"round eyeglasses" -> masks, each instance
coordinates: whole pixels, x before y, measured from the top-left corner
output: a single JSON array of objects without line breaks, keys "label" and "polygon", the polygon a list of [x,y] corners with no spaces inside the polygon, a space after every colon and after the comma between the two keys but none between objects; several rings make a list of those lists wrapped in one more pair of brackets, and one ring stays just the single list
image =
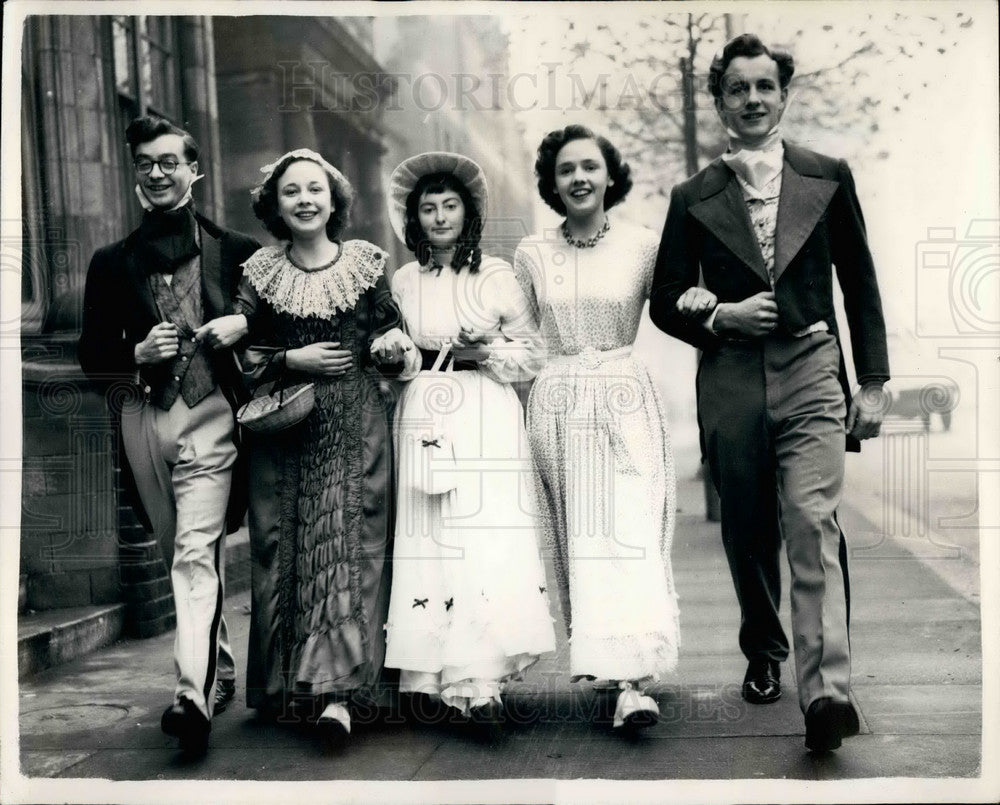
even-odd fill
[{"label": "round eyeglasses", "polygon": [[174,173],[179,165],[193,163],[180,161],[173,157],[166,157],[156,160],[145,158],[136,159],[133,164],[136,171],[141,174],[150,174],[154,165],[158,165],[161,172],[165,175],[170,175]]}]

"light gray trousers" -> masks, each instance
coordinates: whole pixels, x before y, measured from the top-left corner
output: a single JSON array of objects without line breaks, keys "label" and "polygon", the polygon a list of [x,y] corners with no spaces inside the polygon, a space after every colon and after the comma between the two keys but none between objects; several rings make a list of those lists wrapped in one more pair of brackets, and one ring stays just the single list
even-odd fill
[{"label": "light gray trousers", "polygon": [[799,700],[804,711],[814,699],[825,696],[846,702],[850,683],[847,552],[836,517],[844,479],[845,399],[838,377],[839,351],[835,337],[826,331],[801,337],[777,336],[728,343],[702,356],[698,376],[698,407],[706,458],[721,499],[723,541],[741,610],[740,646],[749,660],[785,660],[789,643],[779,622],[781,541],[785,543],[791,578],[791,615]]},{"label": "light gray trousers", "polygon": [[236,453],[232,410],[219,388],[190,409],[180,396],[168,412],[145,402],[125,407],[122,416],[122,433],[124,448],[136,480],[137,487],[170,572],[177,619],[174,654],[176,676],[175,701],[188,697],[209,720],[212,716],[216,678],[234,678],[235,666],[222,613],[224,589],[224,544],[227,507]]}]

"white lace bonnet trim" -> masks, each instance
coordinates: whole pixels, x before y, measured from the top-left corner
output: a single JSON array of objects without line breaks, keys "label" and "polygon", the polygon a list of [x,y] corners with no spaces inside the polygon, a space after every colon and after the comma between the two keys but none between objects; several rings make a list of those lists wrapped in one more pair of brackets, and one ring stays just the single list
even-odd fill
[{"label": "white lace bonnet trim", "polygon": [[285,160],[289,158],[294,158],[310,160],[319,165],[337,181],[350,188],[350,184],[342,172],[337,169],[316,152],[307,148],[300,148],[289,151],[274,161],[263,166],[259,169],[263,177],[258,185],[251,190],[251,198],[255,201],[259,198],[264,185],[271,177],[278,166]]},{"label": "white lace bonnet trim", "polygon": [[299,269],[287,258],[284,245],[263,247],[253,254],[244,264],[244,276],[262,298],[266,299],[277,311],[304,318],[311,316],[330,318],[338,311],[342,312],[352,309],[363,292],[373,286],[384,270],[386,255],[382,249],[364,240],[351,240],[343,243],[340,257],[331,267],[310,272]]}]

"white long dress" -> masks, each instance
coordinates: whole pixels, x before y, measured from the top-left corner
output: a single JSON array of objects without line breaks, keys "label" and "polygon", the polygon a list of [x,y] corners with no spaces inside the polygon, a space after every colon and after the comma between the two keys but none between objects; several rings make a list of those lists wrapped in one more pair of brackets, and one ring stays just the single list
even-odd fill
[{"label": "white long dress", "polygon": [[676,504],[675,475],[663,403],[646,367],[630,354],[649,292],[658,243],[651,231],[615,220],[605,237],[590,249],[571,246],[560,236],[527,238],[516,251],[515,269],[531,281],[549,361],[536,378],[528,403],[528,433],[540,480],[540,505],[560,587],[560,596],[570,638],[570,671],[575,679],[583,676],[622,680],[657,680],[676,667],[680,639],[678,609],[670,559]]},{"label": "white long dress", "polygon": [[485,257],[478,272],[426,269],[411,261],[392,276],[391,289],[409,335],[418,347],[434,352],[459,334],[461,328],[495,332],[488,359],[472,370],[428,371],[411,362],[402,379],[410,378],[401,395],[394,425],[398,462],[398,505],[385,665],[401,669],[401,691],[433,693],[464,712],[480,698],[499,698],[500,682],[520,674],[544,653],[555,650],[555,640],[540,554],[533,471],[520,401],[509,383],[532,378],[539,364],[540,343],[527,300],[507,262]]}]

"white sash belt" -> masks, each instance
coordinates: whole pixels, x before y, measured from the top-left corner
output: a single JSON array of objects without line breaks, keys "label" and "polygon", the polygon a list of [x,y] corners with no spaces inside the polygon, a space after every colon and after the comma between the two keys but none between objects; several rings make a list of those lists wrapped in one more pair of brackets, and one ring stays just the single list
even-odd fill
[{"label": "white sash belt", "polygon": [[632,346],[630,345],[610,350],[597,350],[590,346],[586,347],[579,353],[571,355],[561,355],[549,357],[548,364],[578,365],[587,369],[595,369],[605,363],[629,357],[632,351]]}]

